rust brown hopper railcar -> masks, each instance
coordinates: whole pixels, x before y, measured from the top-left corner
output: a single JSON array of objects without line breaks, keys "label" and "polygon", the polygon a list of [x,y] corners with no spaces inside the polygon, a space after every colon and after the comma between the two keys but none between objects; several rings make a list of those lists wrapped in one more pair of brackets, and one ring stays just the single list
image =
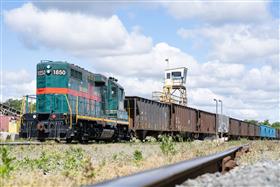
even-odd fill
[{"label": "rust brown hopper railcar", "polygon": [[230,139],[235,139],[239,138],[240,134],[240,120],[234,119],[235,118],[230,118],[229,123],[229,132],[228,134]]},{"label": "rust brown hopper railcar", "polygon": [[156,136],[160,134],[167,134],[174,135],[179,134],[186,138],[204,138],[205,136],[214,135],[216,132],[216,115],[212,113],[195,109],[188,107],[175,104],[168,104],[139,97],[134,96],[130,96],[125,98],[125,107],[128,113],[129,119],[129,126],[136,134],[138,138],[143,139],[147,136]]},{"label": "rust brown hopper railcar", "polygon": [[255,125],[251,124],[248,123],[248,135],[250,139],[253,139],[255,135]]},{"label": "rust brown hopper railcar", "polygon": [[171,130],[174,131],[179,131],[195,133],[199,133],[198,124],[198,111],[195,109],[179,105],[175,104],[172,104],[171,107]]},{"label": "rust brown hopper railcar", "polygon": [[165,133],[170,131],[170,105],[163,103],[143,98],[134,96],[129,96],[131,97],[126,97],[125,102],[125,107],[128,113],[129,121],[129,126],[136,134],[139,138],[143,139],[147,136],[154,136],[165,132]]},{"label": "rust brown hopper railcar", "polygon": [[255,133],[254,138],[257,139],[260,137],[260,127],[258,125],[254,125],[255,131]]},{"label": "rust brown hopper railcar", "polygon": [[216,132],[216,115],[212,113],[204,111],[199,110],[199,117],[198,117],[200,120],[200,127],[199,132],[205,134],[215,134]]},{"label": "rust brown hopper railcar", "polygon": [[279,141],[280,139],[280,129],[276,129],[276,137]]},{"label": "rust brown hopper railcar", "polygon": [[248,137],[249,133],[249,129],[248,131],[249,128],[248,125],[250,125],[246,122],[242,121],[240,123],[240,136],[243,137]]}]

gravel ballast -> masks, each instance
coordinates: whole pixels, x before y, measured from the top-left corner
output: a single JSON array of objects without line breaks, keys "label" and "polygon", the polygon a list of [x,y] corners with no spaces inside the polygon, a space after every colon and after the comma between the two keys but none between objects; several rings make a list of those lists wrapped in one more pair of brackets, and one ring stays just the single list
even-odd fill
[{"label": "gravel ballast", "polygon": [[183,187],[189,186],[202,187],[221,187],[236,186],[241,187],[239,186],[244,186],[265,187],[263,186],[272,187],[280,187],[280,160],[276,161],[267,160],[263,160],[256,163],[252,165],[246,165],[237,167],[234,169],[223,175],[219,173],[209,174],[205,174],[195,179],[189,180],[178,186]]}]

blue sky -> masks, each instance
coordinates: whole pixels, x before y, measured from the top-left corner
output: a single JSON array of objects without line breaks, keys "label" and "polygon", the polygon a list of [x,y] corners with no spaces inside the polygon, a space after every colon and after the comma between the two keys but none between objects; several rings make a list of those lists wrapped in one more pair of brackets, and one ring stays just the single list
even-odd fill
[{"label": "blue sky", "polygon": [[[35,92],[35,66],[41,59],[62,60],[77,64],[91,71],[116,76],[126,89],[127,94],[151,97],[151,91],[161,89],[163,73],[165,66],[164,59],[169,57],[172,66],[185,66],[189,68],[188,96],[190,106],[196,107],[214,112],[213,97],[224,99],[225,112],[235,117],[243,119],[247,118],[260,120],[269,119],[273,121],[279,120],[279,1],[245,1],[244,3],[219,1],[213,2],[197,0],[177,3],[168,2],[142,3],[138,2],[128,3],[76,3],[50,2],[40,3],[40,1],[13,1],[2,1],[2,63],[2,100],[12,97],[18,97]],[[58,29],[52,29],[52,25]],[[76,22],[71,22],[72,18]]]}]

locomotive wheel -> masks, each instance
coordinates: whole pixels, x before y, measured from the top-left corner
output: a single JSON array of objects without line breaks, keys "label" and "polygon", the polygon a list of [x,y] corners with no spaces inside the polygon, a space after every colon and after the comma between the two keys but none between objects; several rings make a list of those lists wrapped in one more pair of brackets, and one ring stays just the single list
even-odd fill
[{"label": "locomotive wheel", "polygon": [[[45,142],[45,139],[43,138],[38,138],[38,141],[43,142]],[[31,140],[31,139],[30,138],[30,140]]]},{"label": "locomotive wheel", "polygon": [[72,138],[67,138],[66,141],[66,143],[71,143],[72,142]]},{"label": "locomotive wheel", "polygon": [[89,140],[83,136],[82,135],[79,139],[79,142],[82,144],[87,144]]},{"label": "locomotive wheel", "polygon": [[80,140],[78,141],[82,144],[87,144],[89,140]]}]

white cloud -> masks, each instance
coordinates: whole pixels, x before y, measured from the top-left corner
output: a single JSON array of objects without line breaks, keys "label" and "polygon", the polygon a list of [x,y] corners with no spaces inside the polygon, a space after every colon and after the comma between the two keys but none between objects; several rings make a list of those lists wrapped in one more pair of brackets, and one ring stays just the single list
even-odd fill
[{"label": "white cloud", "polygon": [[278,28],[279,22],[277,21],[272,21],[265,24],[260,25],[248,24],[247,25],[243,24],[232,25],[228,24],[223,26],[213,27],[215,26],[204,26],[200,28],[190,29],[185,29],[183,28],[179,29],[177,33],[184,39],[190,39],[202,44],[197,44],[203,47],[202,41],[208,43],[212,44],[212,49],[210,53],[210,57],[219,59],[225,62],[242,62],[253,63],[260,59],[264,62],[275,63],[275,56],[279,56],[279,26]]},{"label": "white cloud", "polygon": [[176,2],[166,2],[162,5],[167,8],[168,12],[173,16],[178,19],[196,19],[204,21],[208,23],[210,22],[213,23],[236,22],[255,22],[264,21],[271,18],[268,8],[268,1],[250,1],[252,2],[246,1],[242,2],[238,1],[237,2],[231,1],[212,1],[194,0],[196,1]]},{"label": "white cloud", "polygon": [[273,70],[271,66],[264,66],[258,69],[256,68],[254,68],[248,71],[247,75],[243,78],[244,84],[248,89],[253,90],[257,90],[261,89],[266,88],[267,91],[279,91],[279,69],[275,71],[276,70]]},{"label": "white cloud", "polygon": [[29,2],[21,7],[6,12],[4,18],[7,25],[14,31],[19,33],[27,45],[35,46],[43,44],[47,47],[55,49],[61,49],[77,56],[83,56],[87,55],[91,56],[114,55],[133,54],[144,53],[150,50],[152,46],[152,39],[136,32],[129,33],[116,15],[106,18],[85,15],[78,13],[61,12],[54,10],[42,11]]},{"label": "white cloud", "polygon": [[116,56],[112,56],[102,57],[94,60],[95,65],[97,66],[99,71],[106,72],[115,72],[116,74],[128,76],[136,76],[142,78],[151,78],[158,77],[162,76],[164,70],[167,66],[165,59],[168,58],[170,63],[169,62],[170,68],[175,67],[189,67],[193,71],[197,72],[197,63],[193,57],[183,52],[179,49],[171,46],[165,43],[158,43],[148,52],[144,54],[124,55]]},{"label": "white cloud", "polygon": [[34,95],[36,92],[36,81],[33,79],[28,71],[24,69],[20,69],[19,71],[3,71],[2,78],[1,86],[2,100],[4,101],[9,98],[20,98],[24,95]]},{"label": "white cloud", "polygon": [[241,109],[240,112],[243,117],[244,115],[244,118],[249,119],[255,119],[259,117],[259,113],[255,110],[251,109]]}]

